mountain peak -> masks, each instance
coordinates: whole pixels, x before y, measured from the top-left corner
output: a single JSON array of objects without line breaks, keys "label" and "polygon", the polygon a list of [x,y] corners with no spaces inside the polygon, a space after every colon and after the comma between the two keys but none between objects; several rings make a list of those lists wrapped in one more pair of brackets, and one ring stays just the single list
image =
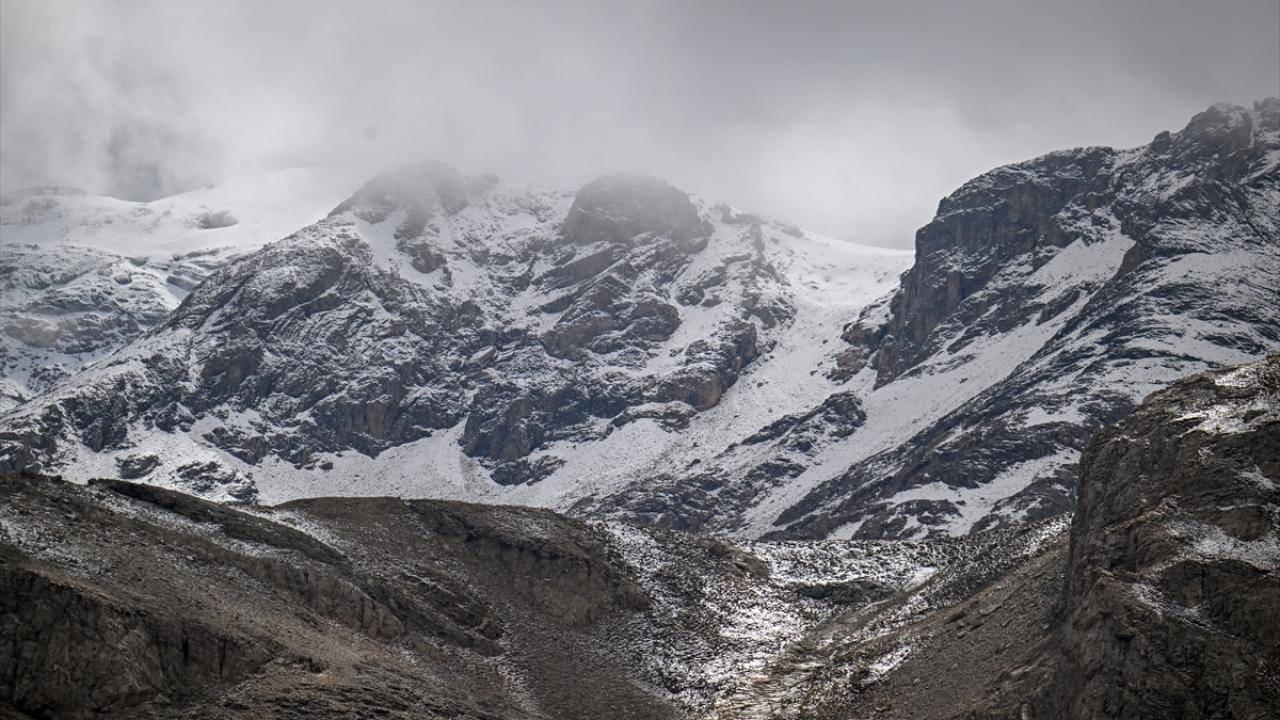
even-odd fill
[{"label": "mountain peak", "polygon": [[640,233],[651,232],[679,241],[685,241],[709,231],[688,195],[661,179],[642,175],[616,174],[601,177],[587,184],[578,192],[565,220],[563,232],[566,240],[575,245],[585,245],[597,242],[626,242]]},{"label": "mountain peak", "polygon": [[1228,103],[1217,103],[1192,117],[1179,135],[1185,139],[1198,140],[1212,139],[1219,143],[1223,142],[1242,143],[1247,145],[1253,130],[1254,116],[1248,108]]}]

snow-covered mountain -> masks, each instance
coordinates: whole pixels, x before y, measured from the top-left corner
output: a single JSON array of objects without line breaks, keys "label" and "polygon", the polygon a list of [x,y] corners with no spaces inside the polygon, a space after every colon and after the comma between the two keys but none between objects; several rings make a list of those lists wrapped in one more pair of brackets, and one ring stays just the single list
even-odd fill
[{"label": "snow-covered mountain", "polygon": [[1191,372],[1259,357],[1280,342],[1280,133],[1280,102],[1272,98],[1249,109],[1217,105],[1140,149],[1074,149],[991,171],[942,200],[937,217],[918,233],[914,267],[909,253],[850,245],[691,196],[655,179],[604,177],[573,193],[531,189],[429,163],[379,176],[315,223],[265,247],[210,268],[177,308],[131,342],[78,372],[0,418],[0,469],[136,478],[217,497],[278,501],[320,495],[404,495],[543,506],[578,514],[755,537],[908,537],[948,535],[1049,516],[1071,509],[1078,454],[1092,432],[1129,411],[1145,394]]},{"label": "snow-covered mountain", "polygon": [[117,349],[167,317],[194,286],[231,257],[252,251],[320,218],[359,187],[361,181],[351,172],[315,168],[293,170],[236,178],[221,185],[145,203],[91,195],[70,188],[46,187],[17,191],[0,196],[0,378],[0,409],[9,409]]},{"label": "snow-covered mountain", "polygon": [[[762,417],[804,409],[833,390],[818,369],[848,315],[889,290],[909,261],[909,253],[848,245],[689,196],[659,180],[622,176],[601,178],[574,194],[511,186],[489,176],[466,177],[441,164],[429,163],[380,176],[342,203],[326,219],[212,272],[162,324],[118,352],[11,413],[3,420],[9,466],[43,468],[79,478],[119,474],[223,496],[279,500],[302,496],[386,494],[451,497],[566,507],[629,479],[635,468],[661,460],[667,449],[702,431],[721,445],[755,430]],[[693,417],[718,411],[691,431]]]}]

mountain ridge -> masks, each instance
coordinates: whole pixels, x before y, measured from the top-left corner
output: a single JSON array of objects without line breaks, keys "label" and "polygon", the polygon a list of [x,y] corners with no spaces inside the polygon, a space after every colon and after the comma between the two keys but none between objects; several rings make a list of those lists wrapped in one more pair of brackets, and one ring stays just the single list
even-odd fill
[{"label": "mountain ridge", "polygon": [[430,162],[378,176],[314,225],[212,271],[163,323],[96,368],[0,418],[0,460],[6,469],[133,477],[226,498],[275,502],[312,495],[395,494],[535,505],[601,517],[751,538],[904,537],[951,535],[1056,515],[1073,507],[1074,463],[1092,433],[1135,407],[1144,395],[1183,374],[1257,357],[1280,346],[1280,326],[1260,308],[1280,303],[1280,99],[1245,108],[1217,105],[1140,149],[1073,149],[989,171],[940,202],[938,216],[918,234],[916,260],[895,292],[894,275],[906,267],[906,254],[839,243],[689,195],[653,178],[608,175],[573,194],[520,188]]}]

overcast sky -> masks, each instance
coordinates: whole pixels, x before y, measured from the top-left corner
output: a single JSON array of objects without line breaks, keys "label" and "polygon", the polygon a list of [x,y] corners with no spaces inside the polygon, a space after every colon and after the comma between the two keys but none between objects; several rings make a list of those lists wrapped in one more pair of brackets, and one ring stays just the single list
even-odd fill
[{"label": "overcast sky", "polygon": [[625,171],[659,175],[686,190],[788,220],[822,233],[877,244],[909,246],[915,229],[929,220],[939,199],[963,181],[993,166],[1084,143],[1135,146],[1219,100],[1243,104],[1280,92],[1280,0],[1034,2],[1029,0],[945,2],[547,2],[263,1],[243,2],[0,0],[0,190],[55,182],[136,199],[172,193],[245,172],[298,165],[352,164],[371,170],[425,158],[442,159],[469,173],[489,172],[542,185],[575,187],[601,173]]}]

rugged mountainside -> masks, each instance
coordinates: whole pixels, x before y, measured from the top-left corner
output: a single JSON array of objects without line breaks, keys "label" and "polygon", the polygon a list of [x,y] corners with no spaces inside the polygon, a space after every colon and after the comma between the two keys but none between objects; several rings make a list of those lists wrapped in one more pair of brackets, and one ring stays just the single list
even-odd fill
[{"label": "rugged mountainside", "polygon": [[602,488],[600,460],[624,446],[656,458],[699,413],[717,406],[747,367],[764,366],[735,410],[741,419],[716,423],[723,438],[755,431],[760,404],[799,408],[831,391],[829,382],[816,374],[774,381],[821,360],[821,335],[835,331],[842,316],[889,289],[907,254],[848,245],[698,200],[656,179],[613,175],[590,183],[575,195],[508,186],[491,177],[466,177],[441,164],[427,163],[380,176],[335,209],[326,219],[215,271],[160,325],[113,355],[7,415],[0,437],[2,461],[10,470],[53,469],[77,478],[114,475],[181,487],[217,497],[280,499],[321,494],[401,494],[566,505]]},{"label": "rugged mountainside", "polygon": [[[908,255],[834,241],[691,196],[656,179],[603,177],[574,194],[521,187],[429,163],[382,175],[339,204],[326,218],[255,252],[216,265],[172,313],[134,324],[149,331],[0,417],[0,469],[139,479],[216,498],[258,499],[266,503],[326,495],[399,495],[542,506],[575,514],[754,538],[911,538],[955,535],[1055,516],[1073,507],[1079,454],[1093,432],[1131,411],[1143,396],[1189,373],[1254,359],[1280,347],[1280,195],[1280,99],[1245,108],[1217,105],[1141,148],[1069,150],[988,172],[941,201],[937,217],[917,234],[916,264],[895,284]],[[105,334],[95,359],[135,331],[113,309],[95,323],[130,330]],[[6,299],[33,288],[17,264],[5,268]],[[11,327],[27,327],[38,306],[15,313]],[[27,354],[34,332],[5,340]]]},{"label": "rugged mountainside", "polygon": [[841,331],[845,347],[818,370],[832,379],[835,393],[805,409],[762,419],[759,431],[709,448],[704,435],[668,451],[668,462],[640,468],[621,490],[584,500],[577,511],[757,537],[909,537],[960,533],[1056,515],[1073,508],[1078,455],[1093,432],[1131,411],[1144,395],[1192,372],[1254,359],[1280,347],[1280,265],[1280,100],[1270,98],[1251,109],[1217,105],[1198,115],[1179,133],[1161,133],[1150,145],[1123,151],[1095,147],[1062,152],[988,172],[941,201],[936,219],[918,232],[916,261],[895,293],[867,306]]},{"label": "rugged mountainside", "polygon": [[1066,717],[1269,717],[1280,708],[1280,553],[1280,357],[1262,362],[1194,377],[1150,397],[1136,414],[1097,436],[1081,464],[1080,510],[1073,521],[1065,622],[1058,635],[1062,656],[1048,705],[1064,709]]},{"label": "rugged mountainside", "polygon": [[50,479],[5,477],[0,539],[0,648],[0,701],[33,717],[207,718],[402,717],[517,718],[588,717],[587,708],[615,709],[620,717],[668,717],[670,708],[641,682],[632,658],[605,654],[605,630],[644,609],[649,598],[607,558],[600,533],[542,511],[407,503],[392,499],[316,500],[254,516],[162,489],[114,482],[85,488]]},{"label": "rugged mountainside", "polygon": [[[1094,718],[1270,718],[1280,709],[1280,630],[1274,613],[1280,590],[1280,354],[1264,361],[1190,377],[1150,396],[1133,415],[1096,435],[1081,460],[1080,506],[1072,521],[1068,543],[1061,543],[948,608],[932,613],[897,637],[896,646],[908,648],[894,671],[831,714],[835,718],[897,717],[927,720],[946,718],[1013,718],[1037,720],[1090,720]],[[842,651],[852,657],[865,648],[855,645]]]}]

